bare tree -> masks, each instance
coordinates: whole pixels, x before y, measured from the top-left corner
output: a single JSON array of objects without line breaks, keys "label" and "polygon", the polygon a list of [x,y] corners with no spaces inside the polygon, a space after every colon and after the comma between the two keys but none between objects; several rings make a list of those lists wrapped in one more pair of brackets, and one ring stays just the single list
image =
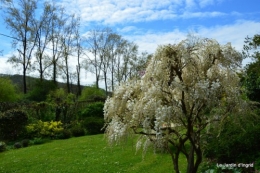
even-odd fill
[{"label": "bare tree", "polygon": [[62,69],[66,77],[67,88],[67,92],[70,93],[71,91],[70,85],[70,81],[69,62],[69,58],[72,54],[75,49],[74,45],[76,32],[79,25],[79,20],[75,18],[75,16],[74,15],[67,19],[66,25],[65,25],[63,34],[61,38],[62,56]]},{"label": "bare tree", "polygon": [[105,65],[103,64],[105,53],[105,47],[107,43],[106,30],[107,29],[96,29],[91,31],[90,31],[88,35],[86,40],[88,44],[87,47],[89,51],[93,56],[94,57],[88,57],[88,63],[92,66],[93,70],[90,71],[95,74],[96,78],[96,87],[99,88],[99,82],[101,77],[102,65]]},{"label": "bare tree", "polygon": [[37,25],[36,38],[37,38],[36,42],[37,50],[35,54],[36,54],[36,60],[34,65],[34,69],[37,69],[39,72],[40,76],[40,80],[42,81],[44,77],[44,73],[47,68],[53,63],[47,59],[48,55],[44,52],[46,52],[46,49],[51,40],[50,39],[51,29],[52,31],[51,25],[52,27],[51,23],[53,19],[56,8],[49,3],[45,1],[44,6],[43,13],[40,18],[37,22],[36,25]]},{"label": "bare tree", "polygon": [[22,65],[23,77],[23,92],[27,94],[26,79],[27,71],[30,65],[31,65],[31,61],[33,53],[33,51],[36,45],[36,36],[37,26],[35,26],[35,11],[37,7],[36,1],[34,0],[19,0],[14,2],[10,0],[7,4],[6,2],[5,15],[5,22],[7,26],[10,30],[13,38],[17,38],[13,40],[13,45],[18,51],[18,55],[16,56],[14,55],[7,61],[14,64],[18,66],[19,64]]},{"label": "bare tree", "polygon": [[115,33],[112,33],[109,35],[108,46],[109,51],[107,56],[108,56],[111,62],[110,63],[109,69],[111,74],[111,87],[112,91],[114,91],[115,79],[115,73],[116,59],[120,57],[120,46],[123,41],[122,36],[119,35]]},{"label": "bare tree", "polygon": [[81,69],[81,57],[84,53],[84,49],[82,43],[83,45],[82,41],[83,43],[82,36],[81,36],[79,31],[80,23],[80,18],[76,19],[78,20],[78,25],[75,31],[75,38],[76,42],[75,44],[77,45],[75,45],[77,57],[76,73],[77,77],[77,96],[80,96],[81,94],[81,85],[80,81]]},{"label": "bare tree", "polygon": [[51,56],[49,57],[52,65],[52,79],[55,84],[57,83],[57,78],[59,69],[58,68],[58,62],[62,54],[61,39],[65,23],[66,19],[65,18],[64,9],[60,7],[53,4],[53,7],[55,7],[55,12],[51,20],[51,28],[50,35],[49,40],[50,38],[51,52]]}]

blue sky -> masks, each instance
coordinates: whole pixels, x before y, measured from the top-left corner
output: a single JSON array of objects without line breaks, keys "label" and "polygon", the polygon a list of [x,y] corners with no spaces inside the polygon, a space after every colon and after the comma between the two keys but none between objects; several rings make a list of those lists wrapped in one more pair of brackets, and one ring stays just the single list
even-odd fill
[{"label": "blue sky", "polygon": [[[156,0],[76,0],[59,0],[56,2],[65,7],[67,13],[74,13],[81,17],[82,26],[81,30],[83,34],[96,27],[109,27],[127,39],[134,42],[139,45],[139,50],[151,53],[155,51],[157,46],[163,44],[176,43],[184,39],[189,32],[195,33],[202,37],[206,37],[216,39],[219,43],[224,44],[231,42],[234,47],[241,52],[246,35],[251,36],[260,32],[260,0],[164,0],[160,1]],[[7,57],[11,55],[13,50],[9,48],[11,40],[0,35],[0,50],[4,50],[2,56],[0,56],[0,73],[19,73],[15,71],[9,65],[5,63]],[[0,33],[11,34],[5,28],[2,17],[0,20]],[[87,83],[93,83],[91,75],[87,75],[89,80],[84,81]],[[246,60],[244,64],[250,61]]]}]

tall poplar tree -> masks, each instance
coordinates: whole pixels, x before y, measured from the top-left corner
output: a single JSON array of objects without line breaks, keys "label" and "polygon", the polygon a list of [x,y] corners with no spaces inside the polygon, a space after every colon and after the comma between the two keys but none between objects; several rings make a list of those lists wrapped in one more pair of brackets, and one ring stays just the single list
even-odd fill
[{"label": "tall poplar tree", "polygon": [[35,0],[19,0],[15,1],[9,0],[11,1],[6,2],[6,6],[4,10],[5,14],[5,22],[8,29],[10,29],[11,34],[14,39],[13,42],[13,46],[17,49],[18,53],[17,55],[14,55],[7,61],[17,66],[22,65],[23,81],[23,93],[27,93],[26,83],[26,79],[27,71],[30,66],[33,53],[36,43],[36,37],[37,25],[35,25],[35,11],[37,8],[37,4]]}]

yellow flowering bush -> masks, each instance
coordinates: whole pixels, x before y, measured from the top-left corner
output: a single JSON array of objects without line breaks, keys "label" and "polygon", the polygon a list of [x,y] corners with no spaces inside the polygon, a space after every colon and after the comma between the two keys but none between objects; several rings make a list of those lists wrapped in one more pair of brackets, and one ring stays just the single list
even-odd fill
[{"label": "yellow flowering bush", "polygon": [[44,122],[40,120],[36,123],[30,124],[27,126],[26,127],[28,134],[32,137],[50,137],[52,138],[56,136],[62,132],[64,130],[62,126],[62,122],[60,121],[56,121]]}]

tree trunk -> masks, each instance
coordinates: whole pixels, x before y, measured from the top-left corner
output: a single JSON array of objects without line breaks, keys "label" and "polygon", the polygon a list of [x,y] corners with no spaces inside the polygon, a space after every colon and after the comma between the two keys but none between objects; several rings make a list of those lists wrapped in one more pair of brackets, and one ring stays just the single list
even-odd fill
[{"label": "tree trunk", "polygon": [[42,83],[43,79],[43,70],[42,59],[42,55],[40,52],[39,59],[40,63],[39,61],[40,69],[40,80]]},{"label": "tree trunk", "polygon": [[57,82],[56,79],[57,77],[57,66],[56,61],[54,56],[53,67],[53,81],[56,86]]},{"label": "tree trunk", "polygon": [[202,152],[200,148],[198,148],[194,151],[196,151],[196,161],[194,166],[194,170],[196,173],[198,169],[200,164],[202,161]]},{"label": "tree trunk", "polygon": [[190,152],[187,159],[188,164],[187,167],[187,173],[197,173],[195,172],[194,171],[194,147],[192,144],[191,147]]},{"label": "tree trunk", "polygon": [[172,159],[174,167],[174,169],[176,173],[180,173],[179,168],[178,162],[179,156],[179,151],[176,151],[175,155],[175,157],[173,153],[172,155]]},{"label": "tree trunk", "polygon": [[112,68],[111,73],[111,80],[112,92],[114,92],[114,67],[113,58],[112,60],[112,65],[111,63]]},{"label": "tree trunk", "polygon": [[[179,168],[179,163],[178,165],[179,159],[179,155],[181,151],[181,148],[183,144],[182,143],[177,147],[173,145],[171,146],[176,147],[175,150],[172,150],[169,146],[168,144],[167,149],[169,154],[170,153],[172,160],[173,166],[175,173],[180,173]],[[172,142],[168,142],[171,143],[172,145]]]},{"label": "tree trunk", "polygon": [[107,84],[107,77],[106,72],[104,72],[104,76],[105,88],[106,96],[108,96],[108,90],[107,87],[108,89]]},{"label": "tree trunk", "polygon": [[26,69],[24,66],[23,71],[23,89],[25,95],[27,93],[26,80]]},{"label": "tree trunk", "polygon": [[80,78],[80,64],[78,64],[77,68],[76,66],[77,72],[77,89],[78,87],[77,92],[77,96],[80,96],[81,95],[81,91]]},{"label": "tree trunk", "polygon": [[70,93],[71,92],[70,87],[69,78],[69,74],[66,74],[66,78],[67,88],[67,92]]},{"label": "tree trunk", "polygon": [[68,62],[68,57],[65,57],[65,62],[66,68],[65,66],[66,70],[66,78],[67,88],[67,92],[70,93],[71,92],[70,87],[69,79],[69,75]]},{"label": "tree trunk", "polygon": [[56,107],[55,116],[55,121],[59,121],[60,120],[60,116],[62,111],[60,106],[58,106]]},{"label": "tree trunk", "polygon": [[96,88],[99,89],[99,75],[96,75]]}]

